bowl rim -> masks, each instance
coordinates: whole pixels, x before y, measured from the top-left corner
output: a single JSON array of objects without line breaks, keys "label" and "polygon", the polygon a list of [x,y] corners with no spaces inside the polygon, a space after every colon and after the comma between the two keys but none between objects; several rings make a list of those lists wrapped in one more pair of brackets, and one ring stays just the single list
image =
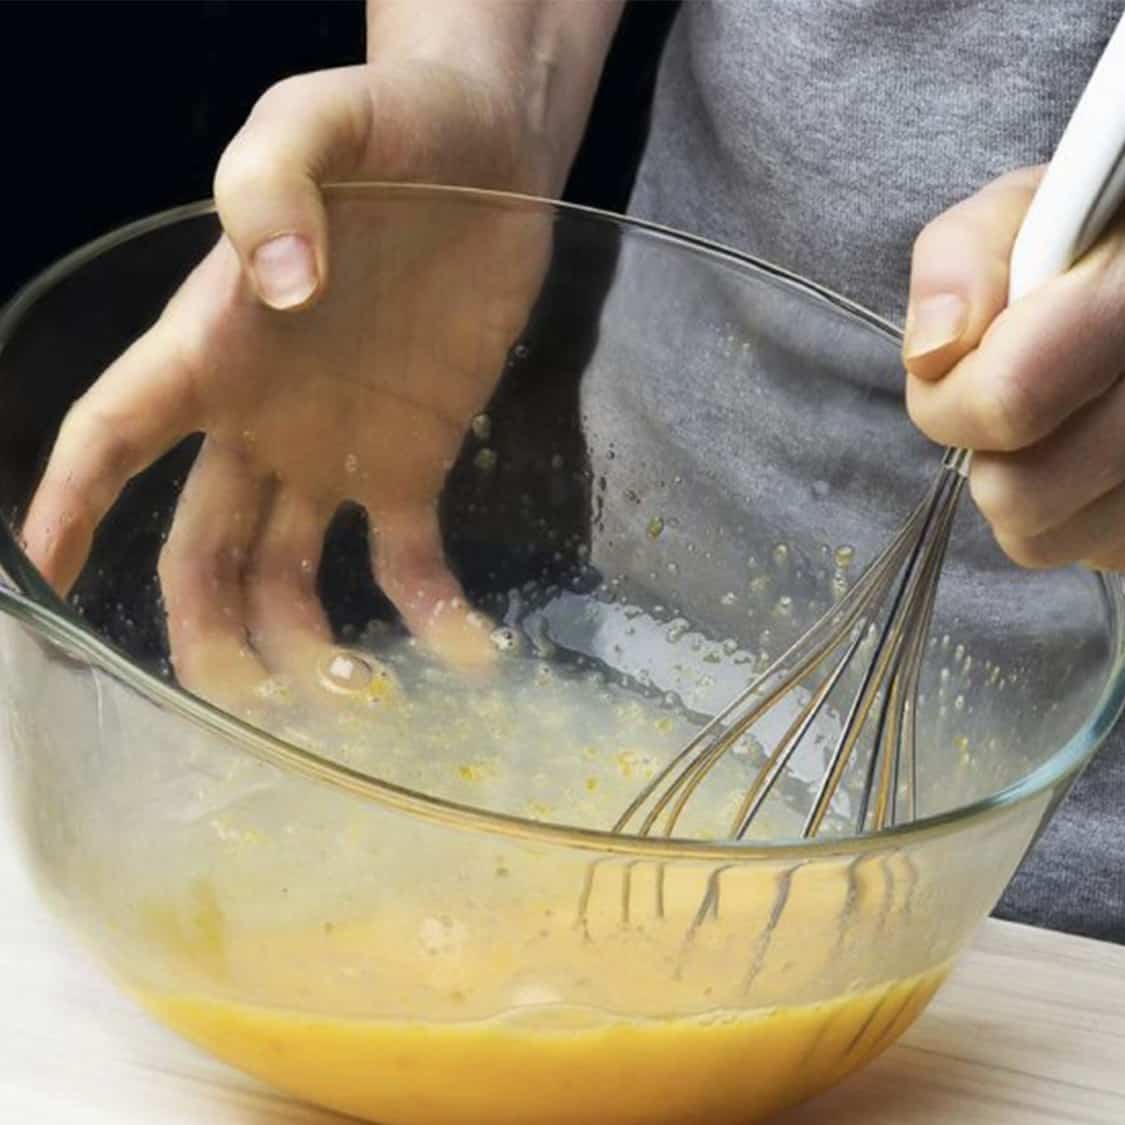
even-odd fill
[{"label": "bowl rim", "polygon": [[[952,831],[1042,797],[1076,776],[1106,739],[1125,707],[1125,576],[1096,572],[1107,608],[1115,655],[1100,697],[1082,726],[1048,759],[1016,781],[976,801],[906,823],[842,837],[700,840],[681,837],[645,836],[536,820],[460,803],[390,782],[331,760],[256,727],[147,670],[93,632],[68,603],[55,594],[28,559],[6,518],[0,518],[0,609],[44,637],[77,662],[103,669],[129,690],[207,730],[263,762],[429,822],[537,843],[560,845],[583,851],[668,859],[744,861],[755,859],[804,861],[888,850]],[[506,191],[440,184],[366,181],[324,185],[329,196],[431,197],[473,199],[491,206],[522,207],[561,216],[592,218],[793,288],[864,324],[897,345],[903,336],[895,325],[848,298],[771,263],[710,240],[641,219],[592,207]],[[160,211],[114,229],[67,254],[29,281],[0,309],[0,354],[27,314],[45,293],[101,254],[148,233],[216,212],[213,200],[206,199]]]}]

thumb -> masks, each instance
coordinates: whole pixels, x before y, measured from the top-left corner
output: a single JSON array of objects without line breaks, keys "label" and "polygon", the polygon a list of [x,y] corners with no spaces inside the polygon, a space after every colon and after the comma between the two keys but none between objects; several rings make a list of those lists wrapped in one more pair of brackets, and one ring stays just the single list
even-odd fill
[{"label": "thumb", "polygon": [[994,180],[983,189],[931,221],[918,236],[914,246],[903,352],[904,364],[911,375],[929,381],[940,378],[979,344],[987,329],[1007,304],[1010,254],[1018,232],[1042,174],[1042,167],[1020,169]]},{"label": "thumb", "polygon": [[266,92],[255,106],[246,123],[224,151],[215,176],[214,193],[220,220],[262,302],[278,310],[307,306],[323,289],[327,275],[327,226],[320,185],[327,180],[347,178],[361,161],[371,119],[370,98],[362,67],[350,67],[298,76],[282,81]]}]

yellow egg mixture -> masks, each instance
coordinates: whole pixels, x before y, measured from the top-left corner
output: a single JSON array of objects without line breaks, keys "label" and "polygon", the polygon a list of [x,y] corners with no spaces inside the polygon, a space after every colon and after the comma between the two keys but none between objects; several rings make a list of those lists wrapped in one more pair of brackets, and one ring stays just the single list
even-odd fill
[{"label": "yellow egg mixture", "polygon": [[821,1005],[670,1021],[593,1020],[586,1029],[563,1018],[555,1031],[545,1024],[531,1032],[498,1020],[458,1023],[365,1021],[246,1006],[188,996],[148,995],[143,1002],[165,1023],[233,1065],[294,1095],[366,1120],[394,1125],[623,1125],[660,1122],[664,1125],[749,1123],[820,1092],[870,1060],[909,1026],[941,984],[943,970]]},{"label": "yellow egg mixture", "polygon": [[[884,931],[908,909],[911,882],[876,864],[848,889],[847,868],[801,870],[781,920],[769,921],[778,875],[770,869],[724,900],[722,917],[685,956],[685,941],[707,873],[695,867],[661,924],[648,912],[623,924],[617,886],[601,885],[585,933],[574,916],[586,860],[515,870],[505,892],[487,887],[493,872],[473,868],[468,837],[459,853],[427,858],[426,849],[400,845],[395,893],[344,921],[309,923],[231,920],[219,902],[239,903],[239,890],[199,889],[193,919],[161,906],[150,909],[142,949],[163,947],[184,971],[136,973],[132,989],[157,1018],[243,1071],[307,1100],[384,1125],[717,1125],[752,1122],[822,1091],[888,1047],[922,1011],[948,971],[947,962],[924,972],[869,964]],[[550,817],[561,801],[572,821],[604,825],[691,730],[676,712],[561,678],[522,662],[491,686],[453,692],[445,677],[403,694],[396,685],[377,740],[367,719],[313,740],[352,765],[365,769],[374,744],[383,775],[458,799]],[[737,756],[718,770],[715,800],[702,800],[698,823],[720,831],[745,783]],[[371,881],[372,871],[328,853],[300,878],[351,887]],[[207,861],[221,875],[235,871],[256,889],[245,852]],[[854,906],[857,930],[849,932],[850,952],[841,954],[841,921]],[[867,962],[864,981],[841,974]],[[224,821],[223,839],[238,837],[238,825]],[[782,828],[792,814],[780,807],[772,816]],[[461,902],[461,916],[431,915]],[[440,894],[434,880],[452,880]]]},{"label": "yellow egg mixture", "polygon": [[[158,1019],[241,1070],[302,1098],[383,1125],[605,1125],[750,1123],[826,1089],[891,1045],[925,1007],[947,973],[947,966],[819,1003],[740,1010],[730,1006],[684,1017],[616,1016],[602,1006],[559,1002],[563,975],[579,994],[585,967],[597,972],[596,996],[619,1012],[683,1011],[690,986],[671,968],[659,967],[657,954],[670,952],[670,937],[646,949],[631,942],[591,941],[561,922],[536,952],[534,978],[506,944],[464,942],[459,923],[431,918],[421,928],[428,956],[393,921],[283,934],[225,934],[210,950],[222,967],[219,990],[143,991],[139,999]],[[232,996],[285,996],[308,1003],[307,1010],[220,998],[223,991]],[[379,1018],[327,1014],[365,1009],[417,1010],[416,1016]],[[383,985],[367,993],[360,965],[379,964]],[[480,1002],[496,1004],[493,1015],[479,1015]]]}]

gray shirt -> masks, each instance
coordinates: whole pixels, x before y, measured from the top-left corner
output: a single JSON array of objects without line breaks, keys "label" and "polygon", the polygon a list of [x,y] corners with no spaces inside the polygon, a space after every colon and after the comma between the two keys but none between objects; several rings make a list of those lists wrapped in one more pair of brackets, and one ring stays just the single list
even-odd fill
[{"label": "gray shirt", "polygon": [[[904,313],[912,241],[926,221],[1006,170],[1047,160],[1121,10],[1112,0],[687,0],[671,34],[656,94],[651,134],[632,203],[633,213],[728,244],[824,284],[898,322]],[[1125,941],[1125,733],[1119,729],[1059,812],[1015,879],[998,912],[1005,917]],[[817,433],[817,442],[845,443],[849,434]]]}]

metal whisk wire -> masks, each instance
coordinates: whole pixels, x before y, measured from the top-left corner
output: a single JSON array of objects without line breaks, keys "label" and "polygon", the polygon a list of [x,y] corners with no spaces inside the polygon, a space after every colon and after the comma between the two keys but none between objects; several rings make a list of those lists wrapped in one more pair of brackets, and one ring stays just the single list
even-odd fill
[{"label": "metal whisk wire", "polygon": [[[803,835],[810,838],[821,828],[867,717],[885,683],[875,751],[871,756],[857,828],[866,822],[879,759],[885,761],[876,805],[877,819],[884,821],[894,802],[891,791],[901,772],[888,745],[897,732],[912,726],[923,642],[933,610],[934,591],[970,459],[967,451],[949,449],[934,483],[900,530],[851,590],[716,716],[643,788],[614,825],[614,832],[624,832],[641,816],[636,834],[649,836],[663,816],[662,835],[672,836],[688,802],[715,766],[794,688],[835,657],[835,661],[763,763],[742,800],[729,832],[732,838],[741,840],[854,658],[868,630],[878,618],[877,610],[899,578],[893,600],[859,689],[840,732],[821,785],[804,825]],[[911,753],[911,777],[917,772]],[[913,745],[913,731],[906,740]]]},{"label": "metal whisk wire", "polygon": [[[854,821],[857,832],[901,822],[899,803],[904,790],[909,796],[909,819],[918,816],[917,719],[921,670],[942,568],[972,455],[965,449],[949,448],[926,496],[849,592],[714,718],[644,787],[613,826],[613,831],[672,837],[690,799],[718,763],[784,698],[828,664],[828,668],[756,772],[740,802],[728,835],[742,840],[870,634],[876,638],[803,826],[803,837],[812,838],[822,828],[873,710],[877,714]],[[1012,251],[1009,276],[1009,303],[1065,272],[1093,246],[1125,197],[1125,18],[1121,18],[1067,126],[1025,216]],[[689,935],[718,905],[719,868],[712,872]],[[589,865],[579,907],[580,922],[586,924],[597,861]],[[623,912],[628,915],[632,864],[626,866],[622,891]],[[658,865],[657,914],[663,916],[663,865]],[[788,881],[775,909],[784,909]],[[767,945],[775,922],[762,935]]]},{"label": "metal whisk wire", "polygon": [[[874,828],[881,828],[895,819],[903,749],[908,760],[911,817],[916,815],[917,771],[914,727],[921,662],[934,608],[938,580],[972,455],[965,450],[947,449],[937,478],[890,542],[847,593],[702,729],[650,780],[614,824],[614,832],[624,832],[640,817],[637,835],[649,836],[663,816],[662,834],[672,836],[687,803],[712,770],[772,708],[827,662],[830,667],[757,771],[736,812],[729,837],[742,839],[858,652],[893,587],[894,595],[858,689],[832,751],[826,771],[802,830],[806,839],[820,830],[872,707],[881,696],[877,726],[856,821],[857,831],[865,829],[874,795]],[[589,865],[579,903],[578,923],[585,927],[598,863]],[[712,875],[691,932],[718,904],[718,879]],[[621,889],[621,916],[628,921],[632,891],[631,864],[626,866]],[[656,878],[657,916],[663,917],[663,871]]]}]

